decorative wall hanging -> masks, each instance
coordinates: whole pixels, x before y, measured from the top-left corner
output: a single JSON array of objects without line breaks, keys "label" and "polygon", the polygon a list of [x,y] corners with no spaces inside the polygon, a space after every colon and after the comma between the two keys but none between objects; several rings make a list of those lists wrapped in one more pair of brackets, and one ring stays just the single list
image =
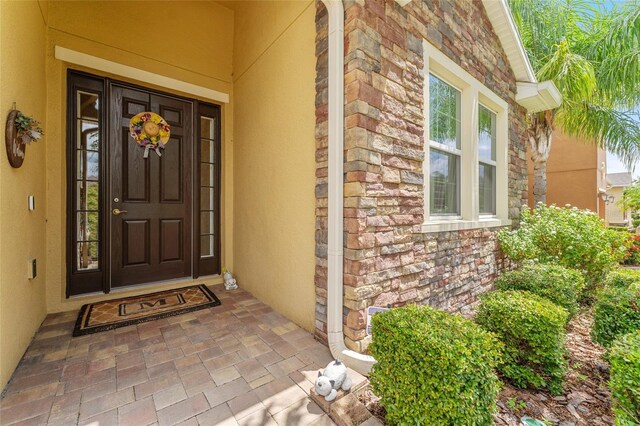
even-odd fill
[{"label": "decorative wall hanging", "polygon": [[158,114],[151,112],[142,112],[131,118],[129,128],[131,136],[139,145],[145,149],[144,154],[144,158],[148,158],[149,150],[154,150],[158,156],[162,155],[161,150],[163,150],[170,137],[170,127],[164,119]]},{"label": "decorative wall hanging", "polygon": [[25,157],[26,149],[26,144],[40,140],[44,133],[38,122],[34,119],[21,113],[16,109],[15,102],[12,109],[8,115],[6,124],[5,139],[6,149],[9,163],[12,167],[17,168],[21,167]]}]

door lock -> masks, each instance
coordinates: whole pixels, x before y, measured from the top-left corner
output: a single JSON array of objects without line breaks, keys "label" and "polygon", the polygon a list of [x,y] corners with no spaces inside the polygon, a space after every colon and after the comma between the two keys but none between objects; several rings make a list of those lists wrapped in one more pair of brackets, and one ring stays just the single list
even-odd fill
[{"label": "door lock", "polygon": [[117,216],[121,214],[127,213],[127,211],[125,210],[121,210],[117,208],[114,208],[112,211],[113,215],[115,215]]}]

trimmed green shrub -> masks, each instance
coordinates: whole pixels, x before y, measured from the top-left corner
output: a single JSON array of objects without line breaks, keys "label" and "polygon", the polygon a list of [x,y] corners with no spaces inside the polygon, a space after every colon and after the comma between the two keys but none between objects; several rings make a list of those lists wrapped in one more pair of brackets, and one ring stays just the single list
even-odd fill
[{"label": "trimmed green shrub", "polygon": [[612,271],[608,274],[605,280],[605,287],[628,288],[632,283],[636,282],[640,282],[640,270],[636,270],[626,269],[619,268]]},{"label": "trimmed green shrub", "polygon": [[628,426],[640,424],[640,329],[626,335],[615,341],[609,354],[610,370],[610,377],[609,386],[612,392],[613,406],[613,410],[615,418],[615,424],[619,426]]},{"label": "trimmed green shrub", "polygon": [[612,286],[604,288],[600,293],[594,307],[593,314],[594,323],[592,329],[592,337],[594,341],[608,348],[615,339],[632,331],[640,329],[640,282],[633,282],[628,288]]},{"label": "trimmed green shrub", "polygon": [[574,207],[562,207],[539,205],[532,211],[526,209],[522,212],[519,228],[514,230],[502,230],[499,234],[500,247],[508,257],[515,261],[532,260],[542,263],[556,264],[580,271],[585,277],[586,288],[583,294],[583,301],[591,302],[595,296],[596,291],[605,275],[625,258],[627,240],[625,234],[606,229],[602,220],[594,213],[587,210],[580,210]]},{"label": "trimmed green shrub", "polygon": [[499,290],[523,290],[528,291],[549,300],[554,303],[565,308],[569,313],[571,317],[578,313],[579,307],[578,301],[581,293],[584,288],[584,278],[578,271],[565,268],[561,266],[545,264],[525,264],[521,269],[507,272],[500,275],[495,282],[495,287]]},{"label": "trimmed green shrub", "polygon": [[503,363],[498,367],[499,371],[515,385],[521,387],[547,388],[551,392],[558,395],[562,390],[562,385],[566,368],[564,340],[565,326],[569,314],[566,310],[550,301],[531,293],[523,291],[498,291],[481,296],[481,304],[476,319],[477,323],[497,335],[504,345]]},{"label": "trimmed green shrub", "polygon": [[495,337],[472,322],[457,315],[452,315],[427,306],[407,306],[374,315],[372,319],[372,342],[369,347],[377,362],[372,368],[370,380],[374,393],[381,398],[381,404],[386,410],[386,419],[391,424],[414,425],[481,425],[492,424],[500,382],[494,371],[500,359],[500,343]]},{"label": "trimmed green shrub", "polygon": [[613,231],[620,232],[624,232],[629,233],[629,228],[625,226],[608,226],[608,229]]}]

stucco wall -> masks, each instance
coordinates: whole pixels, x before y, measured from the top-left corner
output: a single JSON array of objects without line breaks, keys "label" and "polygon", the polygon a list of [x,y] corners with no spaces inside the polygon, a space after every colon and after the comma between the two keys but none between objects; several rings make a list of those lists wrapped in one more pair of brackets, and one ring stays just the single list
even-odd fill
[{"label": "stucco wall", "polygon": [[[46,269],[45,252],[45,155],[49,140],[49,128],[45,126],[45,138],[27,147],[26,156],[22,167],[16,170],[9,165],[3,145],[0,157],[0,390],[4,387],[46,313],[45,300],[45,273]],[[6,117],[15,100],[18,109],[44,123],[46,115],[45,64],[45,23],[38,2],[13,2],[1,1],[0,7],[0,104],[3,115],[0,119],[0,133],[4,139]],[[37,258],[39,273],[35,280],[27,280],[27,260],[33,257]],[[35,195],[36,211],[28,212],[27,199],[30,194]]]},{"label": "stucco wall", "polygon": [[617,203],[622,200],[625,187],[612,187],[607,190],[607,195],[614,197],[614,201],[606,206],[606,220],[607,224],[614,225],[621,225],[626,223],[631,226],[631,216],[629,211],[623,211],[621,207]]},{"label": "stucco wall", "polygon": [[[49,184],[47,192],[47,305],[49,313],[76,309],[82,304],[112,296],[99,295],[65,298],[66,274],[65,246],[66,242],[66,164],[65,143],[66,74],[68,67],[147,86],[144,82],[134,80],[65,63],[54,58],[54,47],[60,46],[136,68],[230,94],[232,102],[222,105],[222,156],[222,262],[226,265],[233,265],[232,229],[233,225],[233,147],[231,143],[233,124],[232,56],[233,46],[233,11],[212,2],[75,2],[58,1],[49,3],[47,45],[47,119],[49,131],[46,158],[47,180]],[[153,14],[170,18],[170,31],[160,29],[149,36],[149,26],[139,24],[144,10],[154,10]],[[123,296],[137,294],[191,283],[190,279],[117,292]],[[197,279],[208,284],[222,282],[219,278]],[[150,86],[156,89],[171,93],[182,94],[168,88]]]},{"label": "stucco wall", "polygon": [[[556,128],[553,135],[551,152],[547,164],[547,204],[555,204],[561,206],[568,204],[583,209],[588,209],[594,212],[599,212],[601,218],[605,218],[605,209],[603,201],[598,197],[598,188],[606,188],[601,179],[600,164],[607,160],[604,151],[593,144],[589,144],[564,134]],[[528,203],[530,207],[534,207],[533,186],[533,163],[528,153],[529,186],[528,195]]]},{"label": "stucco wall", "polygon": [[314,310],[314,186],[315,182],[314,131],[315,120],[314,97],[315,38],[314,1],[299,2],[244,2],[234,6],[236,15],[234,69],[234,187],[235,193],[234,262],[239,284],[253,294],[308,330],[313,330]]}]

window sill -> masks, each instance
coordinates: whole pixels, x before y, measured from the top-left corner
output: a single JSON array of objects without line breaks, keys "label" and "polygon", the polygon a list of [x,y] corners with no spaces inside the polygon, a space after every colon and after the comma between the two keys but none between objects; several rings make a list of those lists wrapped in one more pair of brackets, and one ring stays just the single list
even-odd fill
[{"label": "window sill", "polygon": [[423,223],[422,228],[423,233],[454,231],[462,230],[484,228],[489,228],[507,226],[511,225],[511,220],[502,219],[491,217],[493,218],[481,218],[478,220],[435,220]]}]

